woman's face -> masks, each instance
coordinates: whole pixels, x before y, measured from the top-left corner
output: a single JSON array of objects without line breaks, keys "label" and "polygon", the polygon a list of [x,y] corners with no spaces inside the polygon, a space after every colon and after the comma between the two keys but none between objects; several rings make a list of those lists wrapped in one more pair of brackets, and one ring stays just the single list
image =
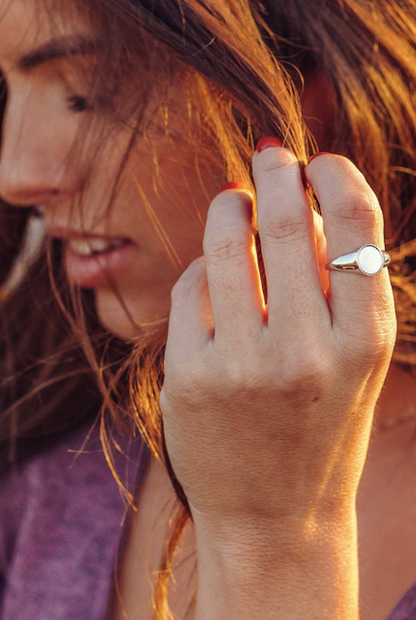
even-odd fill
[{"label": "woman's face", "polygon": [[[169,87],[169,110],[175,110],[168,123],[174,140],[168,140],[161,131],[153,131],[150,142],[139,136],[118,179],[120,167],[132,136],[131,129],[117,127],[97,147],[98,125],[105,117],[99,105],[89,102],[89,83],[94,77],[97,43],[94,38],[94,29],[83,19],[63,19],[56,30],[32,0],[0,0],[0,68],[5,78],[8,97],[4,120],[0,167],[0,195],[8,203],[21,207],[37,206],[43,217],[47,235],[64,240],[66,270],[71,281],[81,287],[94,289],[98,315],[103,326],[122,338],[129,339],[140,333],[153,318],[169,314],[171,289],[181,273],[194,258],[201,255],[204,224],[209,204],[224,180],[221,166],[195,166],[195,152],[180,136],[186,120],[186,105],[179,82]],[[83,146],[86,158],[73,150],[82,136],[86,136]],[[91,173],[84,188],[86,162],[92,165]],[[117,179],[115,198],[110,200]],[[61,51],[71,48],[71,56]],[[155,86],[153,94],[157,100],[158,90]],[[141,97],[136,91],[129,97]]]}]

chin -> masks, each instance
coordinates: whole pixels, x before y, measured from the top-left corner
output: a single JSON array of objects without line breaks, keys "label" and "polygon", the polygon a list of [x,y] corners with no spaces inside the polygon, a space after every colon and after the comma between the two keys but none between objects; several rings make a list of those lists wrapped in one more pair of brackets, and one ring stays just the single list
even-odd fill
[{"label": "chin", "polygon": [[123,298],[123,302],[112,290],[104,289],[97,289],[95,292],[95,302],[97,315],[100,323],[104,328],[120,339],[126,341],[132,341],[152,328],[161,316],[154,316],[153,321],[143,317],[142,312],[138,317],[137,308],[142,307],[139,300],[127,296]]}]

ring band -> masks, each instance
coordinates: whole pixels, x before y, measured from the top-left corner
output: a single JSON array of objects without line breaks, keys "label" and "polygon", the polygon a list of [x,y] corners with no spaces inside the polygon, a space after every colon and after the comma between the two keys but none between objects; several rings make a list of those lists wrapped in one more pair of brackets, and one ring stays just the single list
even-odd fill
[{"label": "ring band", "polygon": [[374,276],[381,272],[381,270],[389,264],[391,260],[389,253],[372,244],[366,244],[354,252],[343,255],[325,264],[325,269],[339,271],[356,271],[366,276]]}]

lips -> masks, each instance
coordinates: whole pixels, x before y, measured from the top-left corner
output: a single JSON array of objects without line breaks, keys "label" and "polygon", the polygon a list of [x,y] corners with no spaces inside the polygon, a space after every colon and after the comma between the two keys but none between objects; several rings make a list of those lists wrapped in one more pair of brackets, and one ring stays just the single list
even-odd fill
[{"label": "lips", "polygon": [[69,278],[72,282],[83,288],[111,287],[128,267],[133,258],[133,254],[138,251],[138,246],[130,239],[123,237],[100,236],[99,234],[91,234],[57,227],[47,230],[48,234],[64,241],[66,270]]}]

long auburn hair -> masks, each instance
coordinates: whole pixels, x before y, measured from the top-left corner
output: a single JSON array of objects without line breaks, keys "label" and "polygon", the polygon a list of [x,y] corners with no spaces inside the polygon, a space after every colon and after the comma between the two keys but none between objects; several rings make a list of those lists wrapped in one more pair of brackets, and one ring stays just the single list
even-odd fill
[{"label": "long auburn hair", "polygon": [[[127,67],[133,77],[145,50],[150,78],[152,69],[153,42],[174,67],[166,82],[179,73],[187,78],[183,96],[187,98],[189,113],[188,141],[198,145],[200,161],[210,161],[211,151],[207,145],[214,141],[223,157],[224,180],[240,179],[254,189],[250,166],[255,142],[264,135],[279,135],[302,163],[320,146],[306,127],[301,106],[302,84],[322,69],[334,91],[337,123],[330,151],[348,156],[364,174],[380,200],[384,215],[386,248],[392,256],[390,272],[396,303],[398,334],[393,360],[412,371],[416,364],[416,163],[416,0],[336,0],[308,3],[303,0],[158,0],[72,0],[77,10],[86,10],[93,24],[102,29],[109,46],[99,64],[107,84],[115,81],[121,67]],[[122,487],[114,467],[109,433],[113,426],[130,435],[139,431],[153,454],[166,467],[178,499],[175,517],[167,539],[154,594],[154,620],[164,620],[170,616],[167,595],[174,554],[185,527],[192,518],[186,498],[170,464],[163,436],[163,422],[158,403],[164,376],[163,364],[168,317],[159,318],[148,332],[131,343],[122,342],[99,327],[91,292],[71,290],[62,267],[60,242],[44,243],[37,255],[21,267],[22,273],[13,285],[17,259],[25,253],[28,225],[33,219],[33,212],[0,204],[0,322],[1,413],[0,422],[1,463],[3,472],[44,447],[45,437],[52,441],[82,421],[100,419],[101,437],[109,465]],[[64,1],[42,0],[53,20],[54,11],[63,10]],[[259,237],[255,237],[266,302],[267,291]],[[133,102],[123,121],[142,112]],[[167,118],[168,102],[164,100],[155,114]],[[310,191],[311,205],[319,211],[319,206]],[[133,505],[134,500],[124,488],[126,499]],[[3,88],[3,107],[8,96]],[[140,122],[132,123],[133,134]]]}]

